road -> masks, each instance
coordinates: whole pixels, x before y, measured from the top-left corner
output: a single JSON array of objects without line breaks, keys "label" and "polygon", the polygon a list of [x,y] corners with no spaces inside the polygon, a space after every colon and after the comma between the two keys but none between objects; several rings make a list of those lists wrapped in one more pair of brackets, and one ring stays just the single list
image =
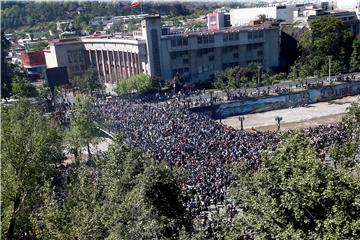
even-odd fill
[{"label": "road", "polygon": [[[316,126],[318,125],[339,122],[346,111],[346,108],[354,101],[360,101],[360,95],[355,96],[351,96],[326,102],[320,102],[308,105],[309,106],[284,109],[246,115],[244,122],[244,129],[250,129],[254,128],[258,130],[276,130],[277,126],[275,119],[278,115],[284,119],[281,122],[281,130],[295,129]],[[238,116],[233,116],[221,120],[223,124],[231,126],[240,130],[240,121],[238,120]]]}]

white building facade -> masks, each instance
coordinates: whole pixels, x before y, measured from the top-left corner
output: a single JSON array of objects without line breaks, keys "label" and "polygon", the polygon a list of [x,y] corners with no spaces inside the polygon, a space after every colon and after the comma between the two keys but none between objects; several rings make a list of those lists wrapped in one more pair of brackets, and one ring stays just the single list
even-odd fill
[{"label": "white building facade", "polygon": [[228,67],[243,66],[255,61],[265,69],[277,68],[279,64],[280,40],[279,27],[270,22],[251,27],[233,27],[215,30],[173,32],[167,31],[161,27],[160,16],[148,16],[141,22],[141,30],[133,32],[133,36],[122,37],[106,36],[95,36],[72,39],[63,39],[50,42],[49,48],[44,51],[47,67],[67,66],[70,77],[81,73],[91,66],[96,68],[101,78],[107,83],[112,83],[136,74],[143,73],[153,76],[158,76],[166,80],[172,78],[177,72],[185,79],[192,82],[199,82],[212,79],[216,71],[224,70]]}]

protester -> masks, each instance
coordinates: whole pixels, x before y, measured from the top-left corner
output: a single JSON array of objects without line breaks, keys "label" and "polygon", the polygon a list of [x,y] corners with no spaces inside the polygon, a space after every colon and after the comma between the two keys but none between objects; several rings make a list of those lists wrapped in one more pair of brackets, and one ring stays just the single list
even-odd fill
[{"label": "protester", "polygon": [[[95,103],[94,114],[97,119],[109,124],[110,131],[121,134],[126,142],[159,160],[166,160],[170,167],[178,166],[187,170],[187,181],[182,183],[187,193],[186,207],[193,217],[198,216],[201,211],[207,211],[210,205],[226,205],[227,194],[229,185],[233,178],[228,167],[235,161],[243,161],[251,169],[256,170],[259,166],[259,152],[266,149],[274,150],[279,142],[277,134],[273,132],[247,132],[238,130],[219,124],[207,116],[194,113],[188,110],[187,106],[176,99],[170,99],[160,104],[144,103],[140,100],[129,100],[114,97],[110,98],[98,98]],[[314,146],[318,155],[323,158],[325,150],[335,142],[341,142],[345,141],[344,126],[337,124],[306,129],[302,132],[309,136],[311,142]],[[231,217],[233,210],[229,210]]]}]

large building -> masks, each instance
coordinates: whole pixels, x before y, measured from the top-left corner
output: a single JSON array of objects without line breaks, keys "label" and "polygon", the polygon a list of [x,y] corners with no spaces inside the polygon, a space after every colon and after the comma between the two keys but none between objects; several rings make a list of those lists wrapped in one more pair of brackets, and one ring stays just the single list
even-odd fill
[{"label": "large building", "polygon": [[235,66],[245,66],[252,62],[256,62],[266,69],[276,68],[279,64],[280,40],[280,34],[278,25],[270,22],[254,26],[248,26],[224,28],[217,30],[206,30],[196,31],[190,30],[177,32],[170,29],[161,27],[160,16],[146,16],[141,23],[141,30],[133,32],[133,36],[93,36],[80,38],[56,40],[51,42],[49,48],[45,50],[46,63],[48,68],[62,66],[68,67],[69,75],[72,76],[81,73],[90,66],[96,67],[100,77],[107,83],[114,83],[118,80],[123,79],[135,74],[144,73],[154,76],[159,76],[166,80],[171,78],[177,73],[189,81],[198,82],[211,79],[216,71]]}]

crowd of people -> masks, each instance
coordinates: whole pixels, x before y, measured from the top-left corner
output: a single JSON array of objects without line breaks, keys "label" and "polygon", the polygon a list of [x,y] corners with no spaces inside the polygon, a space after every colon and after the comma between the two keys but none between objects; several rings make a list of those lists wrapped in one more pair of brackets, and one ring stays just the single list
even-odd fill
[{"label": "crowd of people", "polygon": [[[233,178],[229,166],[236,161],[243,161],[251,169],[257,169],[259,165],[259,152],[266,149],[274,150],[279,142],[278,134],[269,131],[265,132],[254,131],[250,132],[242,131],[220,124],[209,117],[191,112],[185,105],[173,99],[161,104],[150,104],[135,100],[130,101],[116,97],[109,98],[97,98],[94,108],[94,117],[100,121],[108,123],[109,130],[114,133],[120,133],[126,142],[159,160],[166,160],[170,167],[178,166],[184,168],[187,173],[187,181],[182,183],[187,193],[186,207],[194,217],[209,209],[209,206],[226,205],[227,194],[229,185]],[[341,125],[327,125],[305,130],[317,150],[318,154],[322,156],[323,152],[331,143],[344,140],[345,134]]]}]

